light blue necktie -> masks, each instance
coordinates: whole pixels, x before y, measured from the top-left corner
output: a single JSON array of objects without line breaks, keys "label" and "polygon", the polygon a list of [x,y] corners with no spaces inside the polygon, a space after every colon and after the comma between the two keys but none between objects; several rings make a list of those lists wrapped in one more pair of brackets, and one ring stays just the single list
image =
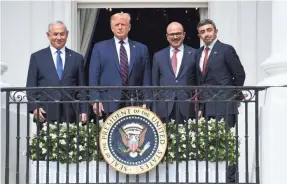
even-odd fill
[{"label": "light blue necktie", "polygon": [[60,55],[61,55],[61,51],[59,50],[57,50],[57,60],[56,58],[57,64],[57,70],[58,76],[60,80],[62,79],[63,71],[63,64],[62,59]]}]

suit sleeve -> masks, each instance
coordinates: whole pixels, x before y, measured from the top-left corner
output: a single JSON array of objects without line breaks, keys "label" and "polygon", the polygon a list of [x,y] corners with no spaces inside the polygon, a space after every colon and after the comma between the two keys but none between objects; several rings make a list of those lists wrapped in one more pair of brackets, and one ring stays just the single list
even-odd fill
[{"label": "suit sleeve", "polygon": [[153,60],[152,75],[152,85],[155,86],[159,86],[160,84],[160,72],[156,57],[154,54]]},{"label": "suit sleeve", "polygon": [[[90,63],[89,72],[89,86],[93,87],[94,86],[99,86],[100,82],[101,72],[100,74],[101,68],[101,63],[100,53],[98,45],[95,45],[93,49]],[[96,90],[90,90],[90,100],[99,100],[99,92]]]},{"label": "suit sleeve", "polygon": [[[37,83],[38,75],[38,71],[35,58],[33,53],[30,58],[30,61],[28,71],[27,79],[26,83],[26,87],[37,87],[38,81]],[[28,90],[26,93],[27,95],[27,100],[29,101],[33,101],[38,100],[37,95],[38,93],[35,91]],[[33,113],[37,106],[35,103],[28,103],[28,108],[30,113]]]},{"label": "suit sleeve", "polygon": [[[244,85],[245,77],[245,72],[243,67],[237,54],[235,50],[232,46],[230,46],[227,48],[226,55],[226,60],[227,66],[230,72],[233,77],[233,85],[236,86],[242,86]],[[245,97],[241,90],[238,90],[235,92],[236,94],[235,100],[243,100]]]},{"label": "suit sleeve", "polygon": [[[84,64],[85,62],[83,56],[80,56],[79,63],[78,80],[78,86],[86,86],[85,79],[85,73]],[[85,91],[81,90],[80,93],[80,100],[87,100],[87,96]],[[86,113],[87,109],[86,108],[87,104],[83,103],[81,103],[81,113]]]},{"label": "suit sleeve", "polygon": [[242,86],[244,85],[245,77],[245,72],[243,67],[237,54],[235,50],[232,46],[228,46],[226,52],[226,63],[228,68],[230,72],[233,77],[233,85],[236,86]]},{"label": "suit sleeve", "polygon": [[145,69],[143,82],[144,86],[151,86],[152,82],[151,81],[151,66],[149,57],[149,53],[147,48],[145,45],[144,50],[144,57]]}]

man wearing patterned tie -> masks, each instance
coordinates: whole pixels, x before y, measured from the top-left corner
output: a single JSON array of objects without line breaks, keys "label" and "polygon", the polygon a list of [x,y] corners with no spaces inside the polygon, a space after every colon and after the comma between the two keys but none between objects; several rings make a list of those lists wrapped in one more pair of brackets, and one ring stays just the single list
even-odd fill
[{"label": "man wearing patterned tie", "polygon": [[[243,86],[245,79],[245,71],[235,50],[232,46],[221,42],[217,38],[217,33],[218,31],[214,22],[208,18],[199,22],[197,29],[198,29],[198,36],[204,41],[204,46],[197,50],[196,55],[197,79],[198,85],[205,86]],[[224,118],[227,123],[228,128],[234,127],[238,115],[237,102],[224,102],[224,100],[233,99],[237,99],[238,94],[242,94],[241,91],[233,90],[225,90],[221,88],[216,89],[209,89],[199,90],[199,99],[206,102],[200,105],[199,117],[203,116],[208,119],[213,118],[217,120]],[[235,173],[236,169],[234,165],[228,168],[228,182],[235,182]],[[242,95],[238,96],[242,98]]]},{"label": "man wearing patterned tie", "polygon": [[[131,18],[129,14],[125,13],[117,13],[112,16],[110,21],[111,29],[114,35],[113,39],[106,40],[95,44],[92,53],[89,72],[89,86],[147,86],[151,85],[151,70],[148,50],[146,46],[141,43],[132,40],[128,38],[128,34],[131,28],[130,22]],[[133,91],[130,93],[124,90],[109,90],[103,91],[91,90],[90,94],[91,100],[110,100],[115,102],[105,103],[93,103],[93,109],[94,113],[105,118],[106,116],[120,108],[130,105],[129,103],[120,103],[115,100],[127,100],[136,99],[140,100],[144,97],[141,96],[139,91]],[[144,107],[147,104],[140,104]],[[140,105],[138,104],[132,104],[135,105]]]},{"label": "man wearing patterned tie", "polygon": [[[84,61],[83,56],[65,47],[68,36],[68,31],[64,23],[60,21],[49,23],[48,28],[47,36],[50,42],[50,46],[36,52],[31,55],[27,79],[26,87],[50,87],[73,86],[85,86]],[[74,90],[50,90],[27,91],[28,99],[30,101],[38,100],[43,102],[38,104],[31,102],[28,106],[29,110],[34,116],[34,121],[40,122],[49,121],[72,122],[79,121],[75,118],[79,115],[82,121],[86,121],[87,117],[83,106],[76,107],[77,105],[70,103],[44,103],[44,101],[69,101],[78,100],[78,93]]]},{"label": "man wearing patterned tie", "polygon": [[[195,61],[194,57],[195,53],[195,49],[183,44],[185,33],[183,27],[179,22],[173,22],[168,25],[166,37],[170,45],[167,47],[155,53],[153,60],[152,76],[152,80],[153,86],[195,86],[196,81],[195,78]],[[169,121],[172,119],[177,123],[182,123],[186,120],[195,116],[194,103],[188,102],[182,102],[186,99],[191,99],[193,95],[193,91],[183,91],[179,93],[179,91],[165,91],[162,95],[158,95],[159,101],[154,104],[154,110],[164,122]],[[159,102],[167,99],[172,100],[169,102]]]}]

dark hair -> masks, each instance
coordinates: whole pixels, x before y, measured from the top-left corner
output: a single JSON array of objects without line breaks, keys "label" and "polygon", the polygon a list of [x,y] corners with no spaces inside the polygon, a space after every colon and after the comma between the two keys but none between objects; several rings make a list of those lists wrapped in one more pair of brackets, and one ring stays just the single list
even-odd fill
[{"label": "dark hair", "polygon": [[214,22],[210,19],[204,19],[200,21],[197,26],[197,31],[199,28],[200,27],[208,24],[212,24],[215,30],[216,30],[216,26]]}]

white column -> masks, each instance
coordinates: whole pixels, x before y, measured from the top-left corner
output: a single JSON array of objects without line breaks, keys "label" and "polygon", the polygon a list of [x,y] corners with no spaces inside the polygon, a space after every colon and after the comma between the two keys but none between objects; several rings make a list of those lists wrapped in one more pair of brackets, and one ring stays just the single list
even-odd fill
[{"label": "white column", "polygon": [[[260,123],[261,129],[260,133],[261,153],[261,160],[260,164],[261,172],[261,180],[262,184],[268,184],[272,183],[281,184],[285,184],[287,172],[286,168],[287,162],[286,156],[287,154],[287,148],[283,141],[286,140],[286,135],[287,123],[285,122],[287,105],[287,87],[272,87],[267,90],[265,94],[265,102],[261,110],[261,119]],[[268,77],[258,84],[260,85],[269,86],[287,85],[287,34],[286,36],[287,29],[287,25],[283,23],[286,16],[287,2],[281,1],[272,1],[272,49],[271,56],[260,65],[268,75]]]}]

